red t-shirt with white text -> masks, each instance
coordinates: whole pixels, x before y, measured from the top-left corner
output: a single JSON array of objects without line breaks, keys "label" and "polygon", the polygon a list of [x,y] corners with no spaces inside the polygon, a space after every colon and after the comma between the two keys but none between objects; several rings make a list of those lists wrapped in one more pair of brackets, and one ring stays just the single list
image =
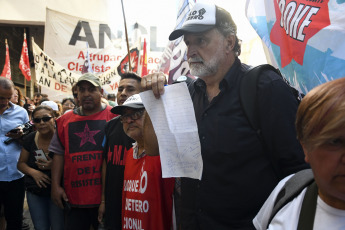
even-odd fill
[{"label": "red t-shirt with white text", "polygon": [[144,156],[138,159],[134,159],[133,154],[133,147],[127,154],[124,177],[122,212],[122,229],[129,229],[148,230],[152,229],[159,230],[163,230],[170,229],[172,225],[173,193],[175,180],[172,178],[162,178],[161,164],[159,156]]}]

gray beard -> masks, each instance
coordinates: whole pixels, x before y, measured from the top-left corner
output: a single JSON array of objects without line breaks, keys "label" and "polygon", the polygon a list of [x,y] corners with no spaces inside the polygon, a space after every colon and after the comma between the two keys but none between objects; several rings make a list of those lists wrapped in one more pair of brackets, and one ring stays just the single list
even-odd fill
[{"label": "gray beard", "polygon": [[217,72],[218,66],[218,65],[215,59],[214,59],[209,62],[210,63],[205,63],[193,64],[190,68],[191,75],[200,77],[204,77],[208,76],[213,75]]}]

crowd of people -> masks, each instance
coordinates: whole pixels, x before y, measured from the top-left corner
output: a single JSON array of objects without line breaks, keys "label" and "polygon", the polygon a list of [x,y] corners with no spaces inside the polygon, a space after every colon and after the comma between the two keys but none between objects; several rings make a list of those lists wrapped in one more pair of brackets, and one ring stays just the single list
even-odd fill
[{"label": "crowd of people", "polygon": [[159,99],[163,94],[167,79],[163,73],[152,73],[141,78],[137,74],[129,72],[121,76],[117,94],[104,98],[100,80],[94,74],[88,73],[82,75],[72,89],[70,98],[65,98],[61,102],[48,100],[48,95],[38,93],[31,99],[23,96],[19,88],[6,78],[0,78],[0,203],[3,208],[4,219],[0,228],[6,225],[7,229],[22,229],[25,190],[32,220],[36,230],[143,229],[161,230],[210,229],[345,229],[345,115],[345,78],[334,80],[319,86],[308,93],[299,105],[286,82],[274,71],[261,71],[257,84],[257,94],[255,99],[259,130],[253,128],[242,107],[240,96],[241,79],[250,67],[240,61],[241,46],[237,34],[237,27],[228,12],[212,3],[196,3],[182,26],[170,33],[169,40],[175,40],[182,36],[187,47],[187,57],[191,75],[199,77],[194,80],[188,79],[187,84],[194,107],[200,140],[203,168],[201,180],[186,178],[162,178],[162,172],[158,142],[149,116],[138,92],[149,90]]}]

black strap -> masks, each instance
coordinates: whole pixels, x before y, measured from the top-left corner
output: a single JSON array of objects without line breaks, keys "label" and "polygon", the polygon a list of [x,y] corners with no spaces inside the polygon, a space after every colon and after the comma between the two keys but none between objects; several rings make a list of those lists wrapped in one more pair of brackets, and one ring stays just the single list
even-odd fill
[{"label": "black strap", "polygon": [[313,173],[311,169],[306,169],[298,172],[287,181],[278,194],[274,204],[274,206],[269,219],[267,226],[267,229],[272,220],[279,210],[301,193],[303,189],[310,185],[314,181],[314,177]]},{"label": "black strap", "polygon": [[299,218],[297,230],[313,230],[314,221],[315,217],[317,202],[318,192],[318,188],[315,182],[314,182],[309,186],[308,187],[305,196],[303,200],[302,206]]},{"label": "black strap", "polygon": [[262,144],[263,150],[269,160],[278,179],[279,180],[283,178],[283,173],[279,163],[278,155],[272,152],[269,148],[265,141],[261,131],[259,111],[257,100],[258,100],[258,83],[260,77],[264,71],[273,71],[280,75],[279,70],[272,66],[268,64],[258,65],[260,66],[251,67],[246,70],[244,76],[241,78],[239,94],[242,109],[250,125],[256,133],[259,139]]},{"label": "black strap", "polygon": [[278,69],[268,64],[258,65],[260,66],[251,67],[245,71],[245,75],[241,78],[240,89],[240,99],[242,107],[247,118],[252,128],[258,132],[260,132],[260,128],[257,111],[258,110],[256,106],[257,104],[257,90],[258,80],[262,72],[268,70],[273,71],[280,75],[281,75]]}]

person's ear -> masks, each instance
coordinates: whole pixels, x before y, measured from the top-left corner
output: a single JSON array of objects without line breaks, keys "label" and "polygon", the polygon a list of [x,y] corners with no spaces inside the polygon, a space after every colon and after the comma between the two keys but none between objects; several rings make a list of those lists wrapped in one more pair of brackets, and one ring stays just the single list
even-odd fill
[{"label": "person's ear", "polygon": [[236,36],[232,35],[228,35],[225,39],[226,44],[225,48],[226,46],[226,51],[227,53],[232,52],[235,46],[236,40]]},{"label": "person's ear", "polygon": [[305,157],[305,161],[306,163],[310,163],[309,161],[309,157],[310,151],[309,153],[308,149],[305,144],[301,143],[300,143],[303,149]]}]

